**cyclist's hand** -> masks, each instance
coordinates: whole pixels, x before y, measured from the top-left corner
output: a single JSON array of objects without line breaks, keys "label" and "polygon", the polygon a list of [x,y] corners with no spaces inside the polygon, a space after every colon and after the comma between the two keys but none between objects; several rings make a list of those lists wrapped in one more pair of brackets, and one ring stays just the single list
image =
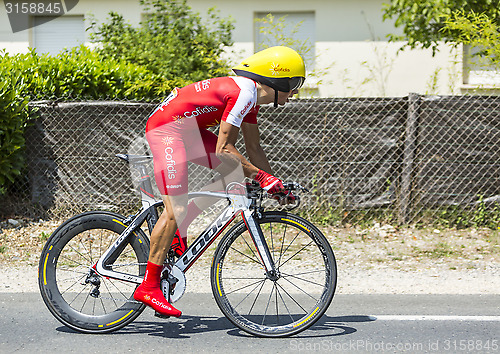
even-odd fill
[{"label": "cyclist's hand", "polygon": [[278,201],[280,205],[283,205],[295,202],[295,198],[290,191],[286,190],[281,180],[276,177],[269,174],[264,171],[260,170],[255,178],[255,179],[265,191],[273,196],[271,197]]}]

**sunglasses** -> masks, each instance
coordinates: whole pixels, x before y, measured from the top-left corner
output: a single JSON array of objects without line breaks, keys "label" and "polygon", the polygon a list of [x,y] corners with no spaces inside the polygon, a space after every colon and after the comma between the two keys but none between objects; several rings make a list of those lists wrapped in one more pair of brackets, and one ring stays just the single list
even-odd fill
[{"label": "sunglasses", "polygon": [[289,79],[289,83],[290,91],[292,91],[297,90],[301,88],[305,80],[305,78],[303,77],[293,77]]}]

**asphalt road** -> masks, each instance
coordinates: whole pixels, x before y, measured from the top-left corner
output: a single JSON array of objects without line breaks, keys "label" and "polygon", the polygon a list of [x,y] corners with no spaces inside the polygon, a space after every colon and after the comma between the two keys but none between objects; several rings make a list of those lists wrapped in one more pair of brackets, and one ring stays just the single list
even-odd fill
[{"label": "asphalt road", "polygon": [[483,352],[500,353],[500,295],[337,295],[325,316],[310,329],[294,337],[283,339],[262,339],[249,336],[234,327],[221,314],[210,294],[188,294],[176,304],[184,313],[182,318],[162,320],[153,316],[152,310],[147,309],[135,322],[116,332],[104,335],[88,335],[75,332],[62,325],[51,316],[37,293],[0,293],[0,353],[28,352],[33,353],[125,353],[178,352],[267,353],[335,351],[356,353],[373,352],[427,352],[432,353]]}]

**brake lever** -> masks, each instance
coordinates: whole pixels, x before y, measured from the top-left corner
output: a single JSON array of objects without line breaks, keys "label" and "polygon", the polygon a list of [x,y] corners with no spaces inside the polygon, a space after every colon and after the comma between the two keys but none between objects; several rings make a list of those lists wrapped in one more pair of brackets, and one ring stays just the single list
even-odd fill
[{"label": "brake lever", "polygon": [[[287,203],[281,204],[282,199],[283,200],[287,201],[286,200],[292,193],[293,190],[303,190],[301,191],[307,190],[303,187],[296,183],[284,183],[283,186],[287,189],[287,193],[279,193],[272,195],[268,195],[267,197],[274,200],[279,203],[281,207],[285,208],[286,210],[290,211],[299,207],[301,202],[300,196],[298,195],[293,195],[294,199],[293,203]],[[280,199],[279,200],[274,197],[278,195]]]},{"label": "brake lever", "polygon": [[297,190],[298,190],[310,193],[308,192],[311,192],[309,190],[298,183],[294,182],[288,182],[283,184],[285,188],[286,189],[290,191]]}]

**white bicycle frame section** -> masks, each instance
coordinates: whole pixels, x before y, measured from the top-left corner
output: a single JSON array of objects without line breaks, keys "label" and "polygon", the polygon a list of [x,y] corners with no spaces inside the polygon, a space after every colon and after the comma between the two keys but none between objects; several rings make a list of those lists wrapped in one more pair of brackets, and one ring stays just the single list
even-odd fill
[{"label": "white bicycle frame section", "polygon": [[[276,268],[261,229],[257,221],[253,208],[255,201],[247,196],[246,193],[240,194],[235,194],[219,192],[196,192],[188,194],[188,198],[207,197],[223,199],[227,199],[229,204],[219,215],[196,239],[174,265],[185,273],[235,218],[239,214],[241,214],[258,251],[260,257],[266,269],[267,274],[271,275],[276,274]],[[142,190],[142,207],[140,212],[130,223],[115,242],[107,249],[97,262],[95,269],[99,275],[125,281],[139,284],[143,281],[142,277],[135,276],[115,271],[111,269],[112,264],[123,250],[127,243],[128,238],[133,236],[134,230],[141,226],[144,221],[156,214],[156,208],[163,205],[163,202],[156,200]]]}]

